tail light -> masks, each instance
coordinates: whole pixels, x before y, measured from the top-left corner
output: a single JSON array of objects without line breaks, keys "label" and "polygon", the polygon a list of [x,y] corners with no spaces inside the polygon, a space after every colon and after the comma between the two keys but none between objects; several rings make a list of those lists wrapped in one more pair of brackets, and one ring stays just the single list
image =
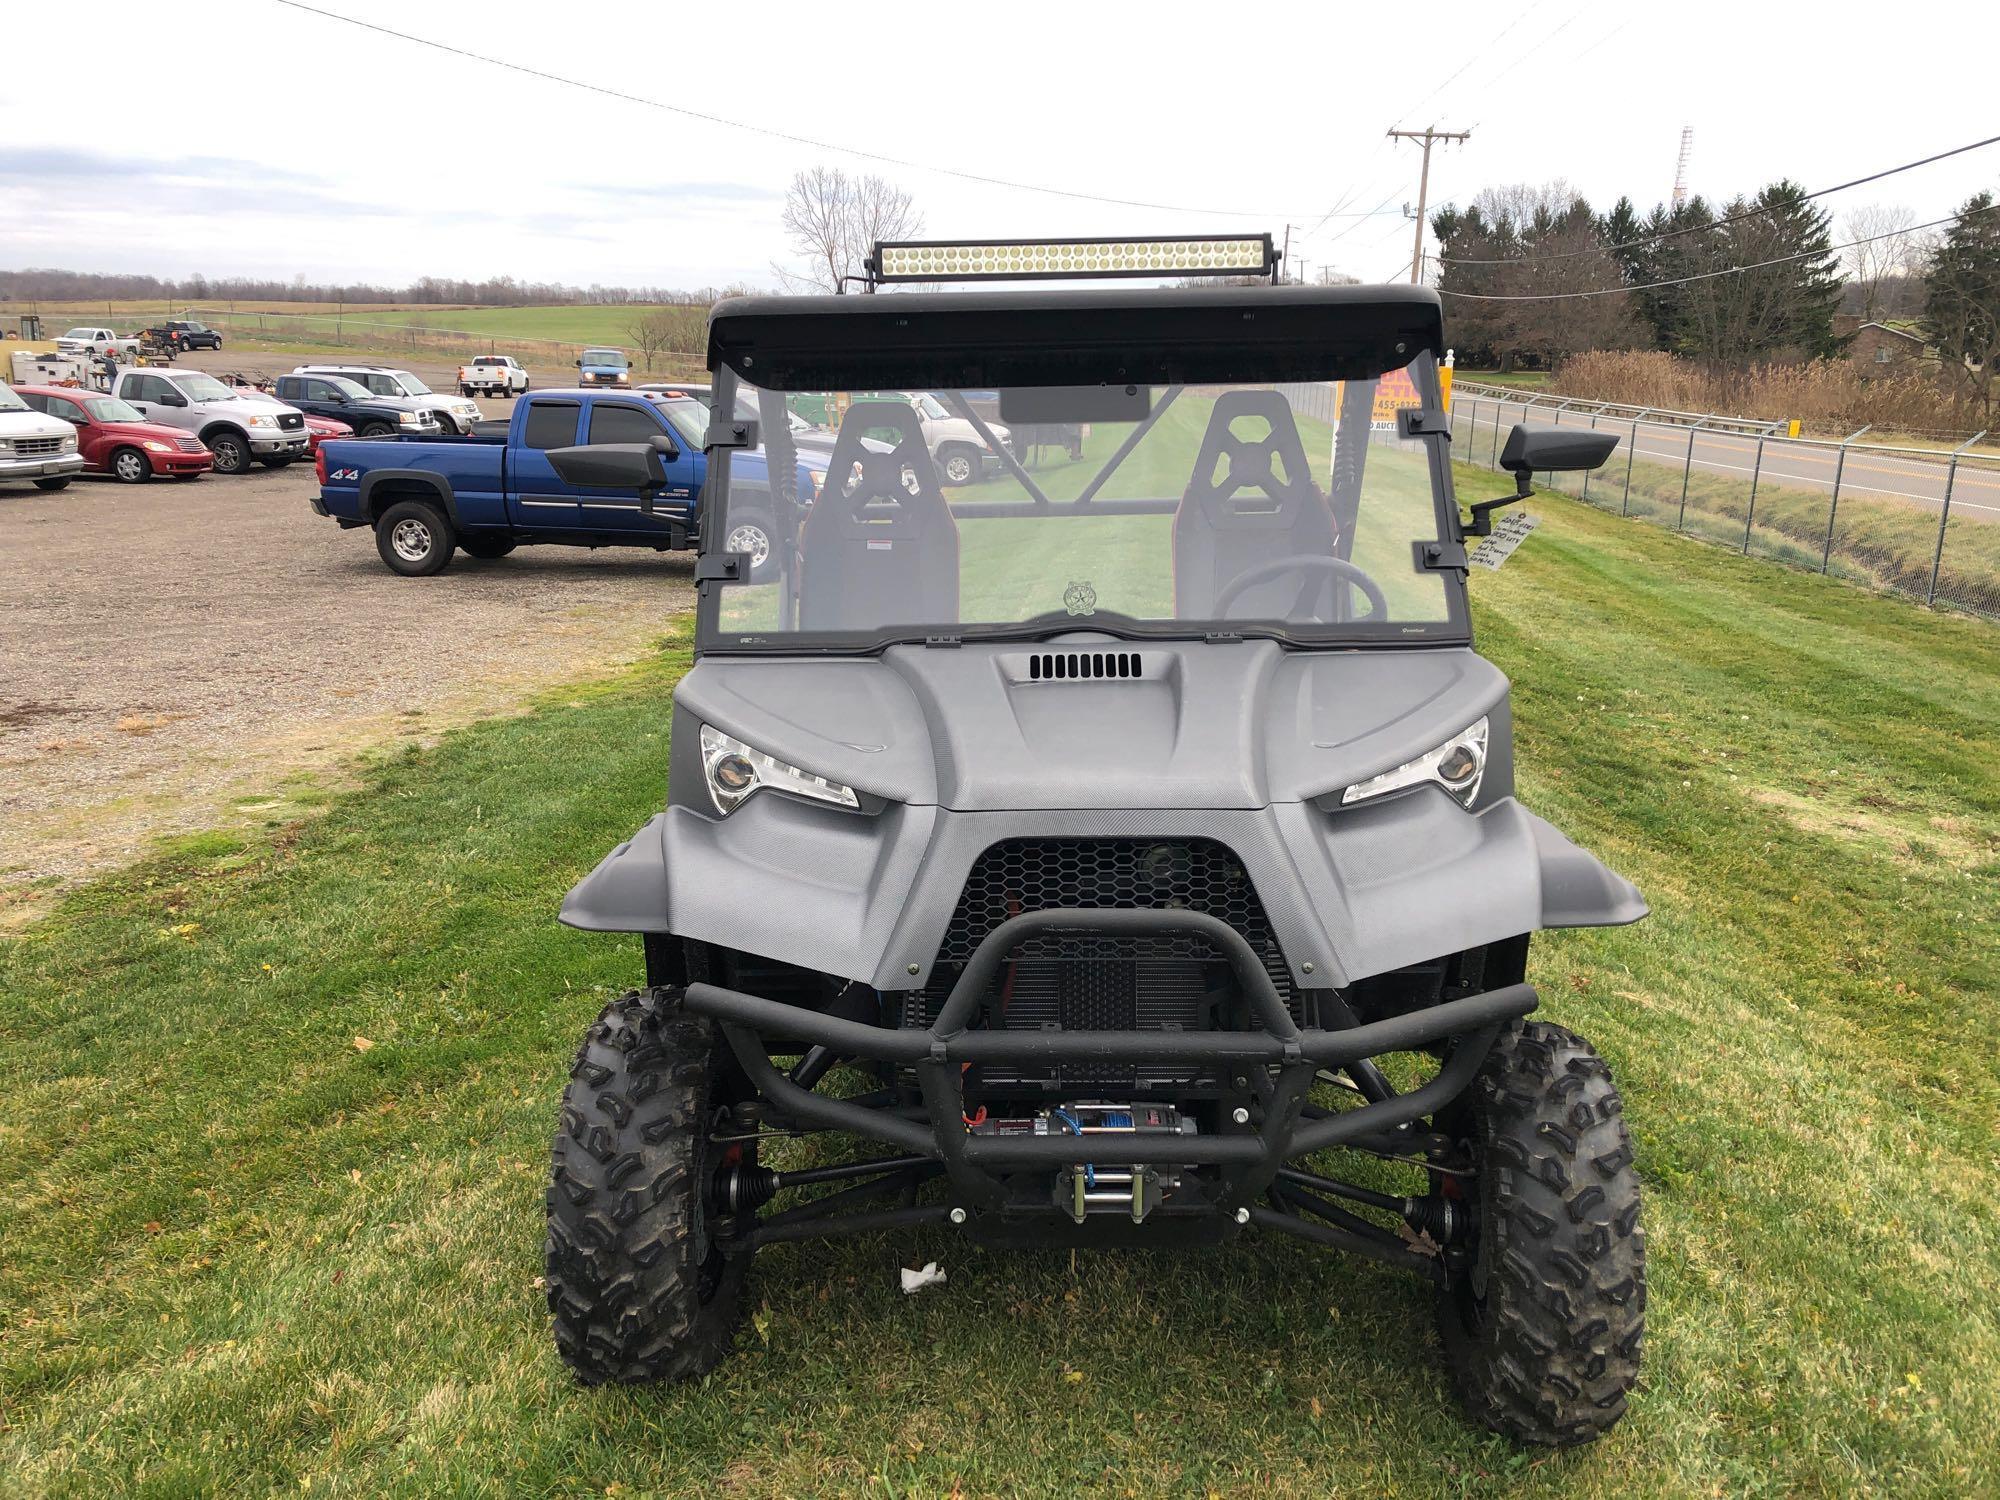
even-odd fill
[{"label": "tail light", "polygon": [[314,450],[314,470],[318,482],[323,488],[328,482],[327,461],[323,446],[316,444]]}]

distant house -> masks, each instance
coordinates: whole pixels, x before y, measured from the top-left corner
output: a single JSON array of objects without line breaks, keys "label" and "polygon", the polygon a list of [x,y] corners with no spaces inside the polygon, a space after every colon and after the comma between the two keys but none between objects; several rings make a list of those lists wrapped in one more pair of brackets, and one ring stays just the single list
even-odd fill
[{"label": "distant house", "polygon": [[1908,330],[1871,320],[1853,327],[1846,357],[1862,367],[1863,376],[1874,373],[1901,373],[1920,363],[1935,364],[1935,359],[1920,336]]}]

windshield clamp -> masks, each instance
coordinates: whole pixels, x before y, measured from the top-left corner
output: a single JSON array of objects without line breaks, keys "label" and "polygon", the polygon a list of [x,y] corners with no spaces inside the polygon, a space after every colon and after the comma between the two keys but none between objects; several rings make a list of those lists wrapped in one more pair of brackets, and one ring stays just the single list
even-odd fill
[{"label": "windshield clamp", "polygon": [[703,450],[706,454],[721,449],[753,449],[759,445],[758,424],[755,420],[743,419],[724,422],[711,422],[704,437]]},{"label": "windshield clamp", "polygon": [[1450,419],[1447,413],[1434,409],[1402,408],[1397,415],[1399,435],[1404,438],[1434,435],[1450,436]]},{"label": "windshield clamp", "polygon": [[704,553],[696,558],[694,574],[697,583],[720,581],[727,582],[742,582],[747,578],[753,554],[738,552],[729,552],[720,554]]},{"label": "windshield clamp", "polygon": [[1220,630],[1204,631],[1203,640],[1205,644],[1240,644],[1244,638],[1239,632]]},{"label": "windshield clamp", "polygon": [[1467,552],[1463,544],[1454,540],[1433,540],[1414,543],[1418,571],[1455,571],[1466,574],[1469,567]]}]

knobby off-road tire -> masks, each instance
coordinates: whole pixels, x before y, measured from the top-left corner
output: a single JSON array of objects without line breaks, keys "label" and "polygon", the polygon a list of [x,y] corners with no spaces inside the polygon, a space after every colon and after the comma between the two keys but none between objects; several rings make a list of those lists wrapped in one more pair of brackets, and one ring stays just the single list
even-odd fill
[{"label": "knobby off-road tire", "polygon": [[[711,1023],[674,1010],[670,991],[630,992],[608,1006],[588,1033],[572,1068],[556,1132],[548,1197],[547,1296],[560,1356],[585,1384],[686,1380],[708,1372],[730,1351],[750,1252],[725,1255],[712,1238],[721,1223],[705,1203],[707,1180],[720,1159],[709,1140],[716,1119],[727,1117],[727,1062]],[[745,1162],[753,1158],[753,1144],[738,1146]]]},{"label": "knobby off-road tire", "polygon": [[1458,1392],[1473,1420],[1521,1442],[1566,1447],[1595,1440],[1621,1419],[1639,1371],[1645,1308],[1644,1247],[1639,1179],[1610,1068],[1584,1039],[1554,1024],[1526,1021],[1504,1031],[1477,1080],[1454,1112],[1450,1127],[1470,1144],[1480,1175],[1477,1241],[1471,1271],[1442,1289],[1438,1306],[1441,1331]]}]

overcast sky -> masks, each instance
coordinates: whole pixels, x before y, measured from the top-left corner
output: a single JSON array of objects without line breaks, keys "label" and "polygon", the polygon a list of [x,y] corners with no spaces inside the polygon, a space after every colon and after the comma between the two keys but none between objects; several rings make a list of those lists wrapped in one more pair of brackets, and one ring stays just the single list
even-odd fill
[{"label": "overcast sky", "polygon": [[[399,0],[313,0],[332,10],[664,104],[826,144],[802,144],[507,71],[261,0],[210,0],[198,7],[100,0],[83,10],[5,0],[5,66],[0,68],[0,266],[404,282],[423,274],[693,287],[737,280],[772,285],[771,261],[788,259],[779,216],[789,175],[818,162],[882,174],[912,192],[934,237],[1292,231],[1293,259],[1377,280],[1408,274],[1419,150],[1382,138],[1391,125],[1473,130],[1433,157],[1432,205],[1493,185],[1565,179],[1601,208],[1628,192],[1645,208],[1669,195],[1682,126],[1694,126],[1691,186],[1720,199],[1786,174],[1813,189],[2000,132],[1991,68],[2000,50],[2000,4],[1944,3],[1895,11],[1825,3],[1631,6],[1552,0],[1522,6],[1059,4],[661,4],[654,0],[496,0],[438,7]],[[2000,179],[2000,145],[1827,200],[1837,215],[1864,203],[1896,203],[1934,219]],[[967,180],[936,169],[1161,206],[1143,209]],[[1895,24],[1920,25],[1927,61],[1915,67]]]}]

